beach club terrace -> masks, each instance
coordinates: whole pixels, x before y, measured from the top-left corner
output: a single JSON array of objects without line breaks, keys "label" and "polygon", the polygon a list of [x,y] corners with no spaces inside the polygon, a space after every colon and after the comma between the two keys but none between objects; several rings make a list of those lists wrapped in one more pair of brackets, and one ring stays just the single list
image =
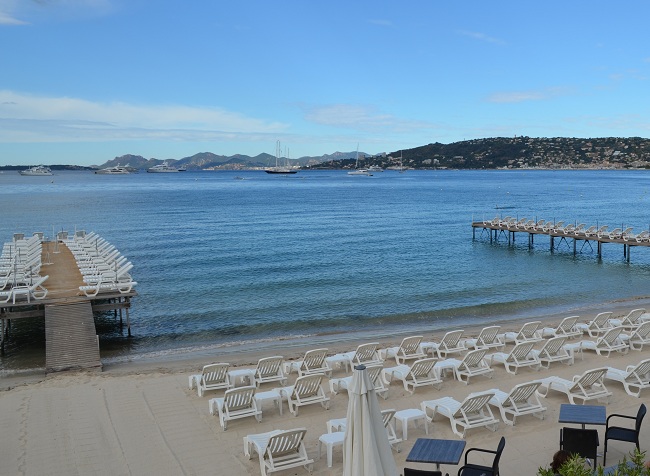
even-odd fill
[{"label": "beach club terrace", "polygon": [[0,350],[4,356],[6,340],[11,338],[11,322],[16,319],[44,319],[46,343],[46,371],[54,371],[73,369],[101,369],[99,342],[95,326],[94,312],[113,311],[123,327],[125,317],[128,336],[131,336],[129,310],[131,306],[131,298],[137,295],[134,288],[137,284],[129,274],[133,266],[115,247],[93,232],[76,231],[70,235],[66,232],[57,233],[55,239],[46,240],[43,233],[37,232],[28,237],[21,233],[14,234],[13,240],[4,244],[0,258]]},{"label": "beach club terrace", "polygon": [[[632,246],[650,247],[650,230],[645,230],[635,234],[631,227],[611,228],[606,225],[595,225],[589,226],[584,223],[569,223],[565,221],[555,221],[535,220],[508,216],[502,217],[498,216],[490,220],[472,222],[473,234],[473,239],[477,239],[476,230],[481,229],[481,236],[488,232],[491,243],[502,238],[507,239],[509,245],[515,243],[515,235],[520,232],[528,235],[528,248],[533,249],[535,235],[545,235],[550,237],[550,252],[557,250],[564,242],[570,250],[572,246],[574,256],[586,246],[593,250],[592,242],[596,245],[596,251],[598,259],[602,259],[602,245],[608,243],[623,244],[623,256],[629,263]],[[580,248],[578,249],[579,242],[581,242]]]}]

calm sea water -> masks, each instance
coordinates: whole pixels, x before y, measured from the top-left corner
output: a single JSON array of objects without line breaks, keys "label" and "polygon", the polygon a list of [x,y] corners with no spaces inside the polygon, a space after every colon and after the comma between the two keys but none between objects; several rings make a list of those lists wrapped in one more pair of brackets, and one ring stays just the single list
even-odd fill
[{"label": "calm sea water", "polygon": [[[98,320],[103,358],[116,361],[172,350],[279,339],[287,336],[366,331],[387,335],[412,329],[433,330],[454,323],[460,325],[553,312],[584,304],[648,295],[650,248],[633,248],[631,264],[624,261],[621,245],[605,245],[601,262],[587,245],[575,258],[569,245],[550,254],[548,237],[537,237],[534,250],[528,250],[526,235],[520,234],[516,245],[509,248],[505,239],[493,244],[478,230],[474,241],[470,222],[499,214],[540,219],[584,222],[589,225],[632,226],[637,232],[650,227],[650,173],[642,171],[433,171],[383,172],[371,177],[351,176],[339,171],[310,171],[287,177],[252,172],[191,172],[172,174],[97,175],[87,172],[63,172],[53,177],[23,177],[11,172],[0,173],[0,198],[3,202],[0,241],[8,241],[17,232],[93,230],[113,244],[135,265],[132,274],[139,284],[131,313],[133,339],[125,339],[109,313]],[[0,362],[4,369],[44,366],[43,323],[16,321],[7,354]]]}]

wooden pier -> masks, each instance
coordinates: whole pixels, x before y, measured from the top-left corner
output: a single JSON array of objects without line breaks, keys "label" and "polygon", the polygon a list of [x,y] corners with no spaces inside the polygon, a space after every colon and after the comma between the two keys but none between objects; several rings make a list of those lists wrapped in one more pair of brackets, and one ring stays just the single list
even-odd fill
[{"label": "wooden pier", "polygon": [[602,259],[602,249],[604,244],[618,244],[623,245],[623,256],[626,261],[630,262],[631,248],[636,246],[645,247],[650,247],[650,231],[645,231],[638,234],[633,234],[631,229],[615,229],[608,232],[601,226],[599,230],[594,226],[588,228],[583,224],[571,224],[563,226],[564,222],[540,224],[531,220],[526,221],[522,220],[512,221],[495,219],[487,221],[472,222],[473,239],[476,239],[476,229],[482,229],[481,234],[488,231],[490,242],[498,242],[501,237],[507,240],[509,245],[515,243],[515,237],[517,233],[527,234],[528,248],[532,250],[536,235],[550,236],[550,251],[554,252],[564,242],[572,250],[574,255],[582,251],[587,244],[593,250],[592,242],[596,245],[596,252],[598,259]]},{"label": "wooden pier", "polygon": [[49,276],[43,285],[49,290],[45,299],[0,303],[0,351],[4,354],[5,341],[10,335],[11,321],[18,319],[44,319],[45,325],[46,351],[45,359],[47,372],[74,369],[101,369],[99,342],[94,321],[94,312],[113,311],[123,324],[122,311],[126,313],[127,336],[131,337],[129,310],[131,306],[131,298],[138,294],[134,291],[126,293],[115,292],[101,293],[94,297],[87,297],[78,287],[85,284],[71,251],[61,242],[45,242],[43,245],[41,274]]}]

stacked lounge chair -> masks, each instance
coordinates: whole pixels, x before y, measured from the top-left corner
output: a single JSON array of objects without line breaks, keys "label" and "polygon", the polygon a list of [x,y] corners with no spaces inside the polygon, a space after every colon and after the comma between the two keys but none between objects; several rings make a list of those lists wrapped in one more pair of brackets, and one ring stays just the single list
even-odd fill
[{"label": "stacked lounge chair", "polygon": [[132,263],[127,261],[114,246],[93,232],[87,235],[83,231],[75,233],[71,238],[63,240],[74,256],[85,284],[79,288],[86,296],[94,297],[101,293],[118,292],[122,294],[129,294],[137,283],[129,273],[133,267]]}]

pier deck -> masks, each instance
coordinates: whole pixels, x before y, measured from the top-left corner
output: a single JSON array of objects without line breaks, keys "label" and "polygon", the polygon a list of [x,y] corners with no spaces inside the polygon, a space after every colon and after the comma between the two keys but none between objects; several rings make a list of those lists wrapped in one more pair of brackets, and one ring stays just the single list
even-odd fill
[{"label": "pier deck", "polygon": [[112,310],[119,315],[122,323],[122,310],[125,310],[128,335],[130,336],[130,325],[129,310],[131,305],[130,299],[138,294],[134,291],[123,293],[115,292],[99,294],[90,298],[78,289],[84,282],[73,255],[64,243],[43,242],[41,275],[49,275],[44,284],[48,291],[45,299],[0,304],[0,348],[3,353],[5,340],[10,334],[10,324],[12,319],[39,318],[45,319],[46,349],[46,371],[56,371],[70,369],[101,369],[99,343],[94,321],[94,312]]},{"label": "pier deck", "polygon": [[550,249],[552,253],[556,248],[555,242],[559,240],[558,245],[564,241],[568,246],[569,240],[573,240],[573,254],[575,255],[578,251],[577,243],[581,241],[583,242],[581,249],[588,243],[596,243],[597,258],[602,259],[602,245],[608,243],[619,244],[623,244],[623,256],[629,263],[631,247],[637,246],[642,247],[650,247],[650,239],[638,240],[632,237],[623,237],[611,238],[606,235],[601,236],[595,232],[587,234],[582,230],[574,232],[570,231],[566,232],[549,229],[528,228],[509,224],[494,223],[490,221],[480,221],[478,222],[472,222],[473,234],[473,238],[476,239],[476,230],[481,229],[489,232],[490,242],[499,240],[499,237],[505,233],[509,244],[515,242],[515,237],[516,233],[524,233],[528,234],[528,246],[532,249],[534,242],[535,235],[544,235],[550,237]]}]

